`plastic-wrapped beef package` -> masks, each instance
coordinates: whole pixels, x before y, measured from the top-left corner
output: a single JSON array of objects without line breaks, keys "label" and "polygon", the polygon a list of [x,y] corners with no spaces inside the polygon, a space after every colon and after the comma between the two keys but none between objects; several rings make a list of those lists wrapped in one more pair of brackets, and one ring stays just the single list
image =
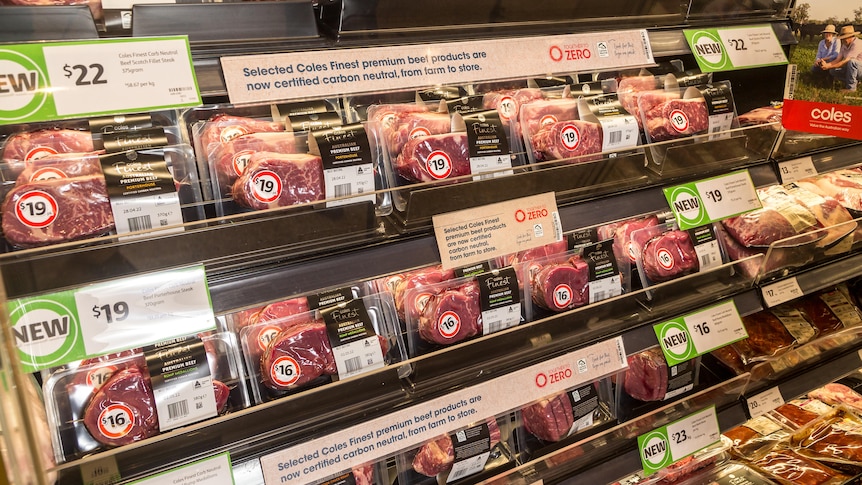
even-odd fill
[{"label": "plastic-wrapped beef package", "polygon": [[547,126],[561,121],[578,119],[578,100],[570,97],[565,98],[543,99],[531,101],[521,106],[519,118],[523,136],[526,140],[530,139]]},{"label": "plastic-wrapped beef package", "polygon": [[426,136],[410,139],[404,146],[394,163],[395,169],[398,175],[411,182],[427,182],[445,180],[471,174],[470,157],[468,145],[468,138],[466,133],[447,133],[443,134]]},{"label": "plastic-wrapped beef package", "polygon": [[518,123],[520,107],[527,103],[545,98],[544,92],[538,88],[524,88],[520,89],[507,89],[485,93],[483,99],[483,107],[487,109],[496,109],[500,115],[502,120],[507,123]]},{"label": "plastic-wrapped beef package", "polygon": [[862,321],[858,311],[841,290],[833,289],[819,292],[813,295],[808,295],[791,303],[797,309],[811,322],[817,327],[822,336],[842,329],[859,325]]},{"label": "plastic-wrapped beef package", "polygon": [[564,120],[545,125],[531,137],[531,144],[537,161],[559,160],[574,163],[582,163],[601,159],[603,130],[598,123],[579,120]]},{"label": "plastic-wrapped beef package", "polygon": [[451,121],[447,112],[432,112],[422,111],[418,112],[402,111],[395,114],[390,122],[382,125],[382,130],[385,143],[389,150],[390,158],[394,159],[401,153],[408,141],[425,136],[446,134],[451,132]]},{"label": "plastic-wrapped beef package", "polygon": [[731,441],[731,452],[736,456],[749,459],[762,456],[781,442],[789,439],[790,434],[779,424],[764,415],[751,419],[744,424],[731,429],[722,434]]},{"label": "plastic-wrapped beef package", "polygon": [[714,468],[700,473],[688,480],[679,483],[681,485],[772,485],[774,482],[752,468],[744,464],[731,461],[726,463],[721,464]]},{"label": "plastic-wrapped beef package", "polygon": [[208,156],[219,148],[220,144],[225,144],[237,137],[253,133],[285,131],[284,123],[222,113],[217,113],[209,118],[204,124],[199,137],[201,147]]},{"label": "plastic-wrapped beef package", "polygon": [[857,223],[853,222],[853,216],[834,197],[821,195],[797,184],[788,184],[784,186],[776,186],[776,190],[787,194],[810,211],[814,216],[821,228],[827,228],[825,236],[816,244],[821,247],[829,247],[834,246],[842,252],[849,251],[854,238],[849,237],[857,228]]},{"label": "plastic-wrapped beef package", "polygon": [[25,167],[27,162],[49,155],[54,155],[62,153],[75,153],[90,152],[94,150],[93,136],[90,132],[80,130],[57,128],[59,129],[41,129],[33,131],[25,131],[14,134],[8,137],[3,144],[0,158],[10,171],[12,176],[17,176]]},{"label": "plastic-wrapped beef package", "polygon": [[631,262],[635,262],[638,256],[637,251],[632,242],[631,237],[634,232],[645,228],[659,225],[659,220],[657,216],[653,214],[650,214],[639,217],[602,225],[597,228],[598,236],[599,240],[609,239],[613,238],[613,249],[619,265],[627,259]]},{"label": "plastic-wrapped beef package", "polygon": [[386,485],[388,477],[386,471],[385,463],[367,463],[354,467],[350,470],[344,472],[310,484],[311,485]]},{"label": "plastic-wrapped beef package", "polygon": [[781,424],[791,430],[798,430],[821,416],[831,412],[832,408],[823,401],[817,399],[810,396],[810,399],[799,399],[788,402],[769,412],[767,416],[774,421]]},{"label": "plastic-wrapped beef package", "polygon": [[729,234],[742,245],[748,247],[757,246],[764,247],[780,240],[792,237],[817,228],[819,224],[814,215],[804,206],[798,203],[792,198],[760,190],[758,193],[764,206],[760,209],[755,210],[742,215],[729,218],[722,221],[722,225]]},{"label": "plastic-wrapped beef package", "polygon": [[838,201],[842,206],[851,211],[862,212],[862,172],[857,168],[851,169],[844,169],[826,173],[813,177],[800,180],[796,182],[798,185],[818,194],[831,197]]},{"label": "plastic-wrapped beef package", "polygon": [[558,312],[586,305],[589,301],[589,268],[586,262],[578,255],[568,258],[565,262],[545,264],[535,272],[531,279],[531,298],[535,304],[544,309]]},{"label": "plastic-wrapped beef package", "polygon": [[797,448],[798,453],[806,457],[839,469],[850,468],[856,469],[862,465],[862,440],[859,439],[862,434],[862,420],[847,408],[839,407],[828,414],[810,423],[792,435],[791,444]]},{"label": "plastic-wrapped beef package", "polygon": [[549,443],[555,443],[575,434],[614,419],[610,411],[611,402],[609,380],[602,380],[586,384],[547,396],[520,409],[520,415],[525,435],[522,439],[523,443],[522,450],[531,453],[539,450]]},{"label": "plastic-wrapped beef package", "polygon": [[698,134],[706,131],[708,127],[708,114],[705,100],[701,98],[682,99],[680,91],[654,91],[641,94],[638,100],[638,105],[643,121],[644,130],[650,142],[660,142]]},{"label": "plastic-wrapped beef package", "polygon": [[716,358],[719,362],[738,375],[748,371],[750,367],[745,365],[742,360],[742,357],[733,345],[727,345],[712,351],[711,355]]},{"label": "plastic-wrapped beef package", "polygon": [[97,175],[102,175],[102,169],[99,155],[103,152],[87,152],[83,153],[67,153],[46,155],[41,158],[31,160],[26,164],[26,168],[19,174],[15,182],[18,185],[44,180],[62,178],[72,178]]},{"label": "plastic-wrapped beef package", "polygon": [[233,200],[242,207],[259,210],[295,205],[323,200],[325,196],[323,173],[323,166],[321,158],[310,154],[289,154],[266,152],[256,152],[249,158],[244,173],[235,180],[231,190]]},{"label": "plastic-wrapped beef package", "polygon": [[209,154],[208,158],[210,169],[210,174],[216,178],[213,185],[218,188],[218,194],[223,197],[231,195],[231,189],[235,181],[244,174],[252,156],[259,152],[264,152],[284,154],[295,153],[297,149],[297,141],[295,135],[291,132],[256,132],[238,136],[227,141],[215,144]]},{"label": "plastic-wrapped beef package", "polygon": [[845,385],[838,383],[830,383],[820,388],[813,390],[808,393],[808,397],[812,399],[816,399],[827,404],[836,405],[844,405],[858,413],[862,413],[862,395]]},{"label": "plastic-wrapped beef package", "polygon": [[661,348],[657,346],[628,356],[628,368],[624,374],[622,388],[626,395],[638,400],[647,402],[664,400],[692,390],[697,383],[698,375],[699,359],[695,359],[672,366],[668,366]]},{"label": "plastic-wrapped beef package", "polygon": [[643,129],[643,123],[639,105],[639,99],[642,93],[652,91],[656,89],[657,85],[656,77],[652,75],[634,76],[624,77],[618,82],[617,93],[620,101],[624,108],[636,118],[639,128]]},{"label": "plastic-wrapped beef package", "polygon": [[733,344],[746,365],[753,363],[767,360],[791,349],[794,345],[806,343],[816,337],[818,331],[811,324],[806,321],[798,311],[784,306],[746,316],[742,320],[749,337]]},{"label": "plastic-wrapped beef package", "polygon": [[407,272],[389,276],[378,281],[380,290],[389,292],[393,297],[399,319],[403,322],[418,318],[428,299],[434,292],[430,289],[413,292],[414,289],[430,287],[438,283],[454,279],[455,275],[454,270],[444,270],[439,264]]},{"label": "plastic-wrapped beef package", "polygon": [[[762,107],[756,108],[745,113],[740,114],[738,118],[741,125],[746,126],[776,123],[780,123],[782,119],[782,107],[766,106]],[[780,130],[781,126],[780,125],[773,127],[776,131]]]},{"label": "plastic-wrapped beef package", "polygon": [[764,456],[751,462],[754,467],[782,484],[838,485],[847,482],[851,477],[802,455],[793,449],[779,448],[771,451]]}]

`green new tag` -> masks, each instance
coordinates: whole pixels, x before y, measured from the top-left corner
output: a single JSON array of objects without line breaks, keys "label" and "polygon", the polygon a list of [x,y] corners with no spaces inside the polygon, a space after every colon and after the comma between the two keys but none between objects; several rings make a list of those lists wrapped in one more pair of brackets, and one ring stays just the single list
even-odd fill
[{"label": "green new tag", "polygon": [[676,218],[680,229],[684,230],[694,228],[757,209],[762,207],[750,175],[746,169],[728,174],[666,188],[663,189],[667,201]]},{"label": "green new tag", "polygon": [[672,366],[687,361],[721,347],[748,337],[733,300],[729,300],[706,309],[655,325],[654,329],[668,365]]},{"label": "green new tag", "polygon": [[704,72],[716,72],[784,64],[788,62],[781,45],[770,25],[758,25],[745,27],[692,29],[682,31],[700,68]]},{"label": "green new tag", "polygon": [[667,425],[637,437],[639,453],[645,475],[649,475],[714,444],[720,440],[720,434],[715,407],[710,407]]}]

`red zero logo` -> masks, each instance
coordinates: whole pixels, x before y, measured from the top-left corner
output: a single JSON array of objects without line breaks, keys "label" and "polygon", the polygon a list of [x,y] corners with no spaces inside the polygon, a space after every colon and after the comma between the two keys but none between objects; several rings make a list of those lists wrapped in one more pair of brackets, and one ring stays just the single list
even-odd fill
[{"label": "red zero logo", "polygon": [[295,383],[300,378],[299,366],[296,360],[288,356],[283,356],[276,359],[271,366],[270,371],[270,375],[273,381],[282,386],[289,386]]},{"label": "red zero logo", "polygon": [[576,149],[579,145],[580,141],[580,137],[579,130],[572,124],[567,124],[561,131],[561,141],[566,149],[572,151]]},{"label": "red zero logo", "polygon": [[523,210],[519,209],[515,212],[515,218],[517,222],[524,222],[526,219],[526,214]]},{"label": "red zero logo", "polygon": [[437,150],[431,153],[426,160],[426,166],[427,170],[432,177],[436,179],[445,179],[452,173],[452,163],[450,157],[445,152]]},{"label": "red zero logo", "polygon": [[280,331],[279,327],[272,326],[268,326],[261,330],[258,336],[258,343],[261,350],[266,350],[267,346],[272,340]]},{"label": "red zero logo", "polygon": [[560,284],[554,288],[553,295],[553,299],[554,305],[558,308],[565,308],[571,303],[572,299],[573,292],[570,286],[565,284]]},{"label": "red zero logo", "polygon": [[557,46],[551,46],[549,50],[549,54],[551,59],[556,62],[562,61],[563,57],[563,51]]},{"label": "red zero logo", "polygon": [[272,171],[267,170],[256,173],[252,179],[253,184],[252,193],[255,199],[264,203],[269,203],[278,199],[282,191],[282,183],[280,177]]},{"label": "red zero logo", "polygon": [[86,376],[86,382],[87,386],[97,389],[101,387],[118,369],[116,366],[110,365],[109,366],[99,367],[88,372]]},{"label": "red zero logo", "polygon": [[124,404],[112,404],[103,410],[99,416],[98,428],[100,433],[109,438],[116,439],[124,437],[132,430],[134,423],[134,416],[132,410]]},{"label": "red zero logo", "polygon": [[17,202],[15,208],[16,215],[20,222],[25,225],[38,228],[50,225],[57,218],[57,203],[51,195],[43,191],[36,190],[25,193]]},{"label": "red zero logo", "polygon": [[546,386],[548,382],[548,378],[547,377],[544,373],[540,373],[536,375],[535,382],[538,387],[541,388]]},{"label": "red zero logo", "polygon": [[246,168],[251,156],[253,152],[248,150],[244,150],[239,152],[235,154],[232,160],[232,166],[234,171],[237,176],[241,176],[244,172]]},{"label": "red zero logo", "polygon": [[430,136],[430,132],[427,128],[423,127],[417,127],[410,131],[409,135],[409,139],[413,139],[428,136]]},{"label": "red zero logo", "polygon": [[223,144],[233,139],[243,135],[249,134],[251,132],[243,126],[231,126],[227,127],[220,132],[220,139]]},{"label": "red zero logo", "polygon": [[45,157],[49,155],[55,155],[59,153],[52,148],[48,147],[36,147],[27,152],[25,156],[24,160],[27,161],[37,160]]},{"label": "red zero logo", "polygon": [[678,132],[682,133],[689,129],[689,121],[687,116],[682,110],[676,109],[670,112],[670,119],[672,128]]},{"label": "red zero logo", "polygon": [[52,167],[44,167],[33,172],[29,180],[30,182],[37,181],[42,181],[56,179],[64,179],[68,177],[64,172],[56,168]]},{"label": "red zero logo", "polygon": [[558,121],[556,117],[552,115],[546,115],[541,118],[540,122],[540,126],[544,127],[544,126],[552,124],[557,122]]},{"label": "red zero logo", "polygon": [[666,270],[671,270],[674,266],[674,261],[672,256],[670,252],[665,248],[660,248],[657,253],[657,259],[660,266]]},{"label": "red zero logo", "polygon": [[438,318],[438,325],[441,335],[445,338],[451,338],[458,334],[461,327],[461,320],[457,313],[450,311],[446,311]]}]

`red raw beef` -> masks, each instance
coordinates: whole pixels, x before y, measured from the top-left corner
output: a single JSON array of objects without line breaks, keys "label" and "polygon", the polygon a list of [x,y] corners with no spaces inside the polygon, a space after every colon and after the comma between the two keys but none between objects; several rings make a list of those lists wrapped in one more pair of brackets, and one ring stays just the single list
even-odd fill
[{"label": "red raw beef", "polygon": [[[321,200],[325,197],[322,162],[320,157],[308,154],[283,154],[268,152],[257,152],[250,158],[244,174],[235,181],[231,191],[234,201],[240,206],[257,210],[288,206]],[[256,180],[264,173],[269,173],[280,181],[281,189],[272,199],[259,194],[255,188]]]},{"label": "red raw beef", "polygon": [[[134,366],[122,370],[114,374],[94,395],[88,404],[84,413],[84,424],[94,439],[105,445],[112,446],[119,446],[142,440],[158,433],[159,431],[154,397],[149,383],[149,379],[140,368]],[[125,428],[117,431],[110,436],[100,429],[100,425],[103,418],[102,413],[112,406],[124,406],[126,411],[131,411],[131,416],[122,413],[123,419],[131,418],[132,422]]]},{"label": "red raw beef", "polygon": [[[426,182],[449,179],[470,174],[471,170],[468,142],[466,133],[448,133],[417,138],[408,141],[394,163],[396,171],[403,178],[412,182]],[[433,160],[449,159],[444,168],[438,169],[433,172],[429,167],[429,157]]]},{"label": "red raw beef", "polygon": [[217,148],[219,144],[226,143],[237,137],[252,133],[284,131],[285,127],[282,123],[262,120],[225,114],[216,114],[205,123],[200,137],[201,145],[208,157]]},{"label": "red raw beef", "polygon": [[748,247],[755,246],[767,246],[771,243],[797,235],[803,232],[816,228],[819,224],[813,213],[783,192],[764,190],[758,191],[763,204],[763,208],[738,216],[726,219],[722,221],[723,226],[732,237],[741,244]]},{"label": "red raw beef", "polygon": [[624,389],[629,396],[642,401],[661,401],[666,394],[668,383],[668,367],[660,347],[655,347],[628,357],[628,369],[625,373],[624,382]]},{"label": "red raw beef", "polygon": [[[453,443],[449,435],[444,435],[432,441],[427,443],[421,447],[414,457],[412,464],[414,470],[418,473],[429,477],[433,477],[440,473],[446,472],[451,469],[455,458]],[[495,419],[489,419],[484,423],[488,426],[490,438],[489,448],[493,449],[501,441],[501,432]]]},{"label": "red raw beef", "polygon": [[26,164],[26,168],[20,173],[16,180],[16,185],[21,185],[30,182],[58,178],[71,178],[83,176],[102,175],[101,164],[99,158],[100,152],[90,152],[86,153],[65,153],[50,155],[32,160]]},{"label": "red raw beef", "polygon": [[212,382],[214,390],[214,395],[216,403],[215,409],[218,414],[222,414],[227,406],[228,400],[230,396],[230,388],[226,385],[220,381],[213,379]]},{"label": "red raw beef", "polygon": [[618,84],[617,93],[621,104],[626,111],[635,117],[640,129],[644,129],[638,101],[642,93],[655,90],[656,88],[656,80],[654,76],[648,76],[634,76],[621,79]]},{"label": "red raw beef", "polygon": [[837,383],[830,383],[822,387],[809,392],[808,397],[812,399],[816,399],[831,405],[845,405],[857,412],[862,412],[862,395],[853,390],[845,385]]},{"label": "red raw beef", "polygon": [[[708,127],[708,114],[705,101],[701,98],[685,99],[673,99],[654,105],[649,104],[648,95],[642,95],[639,104],[645,120],[645,129],[652,142],[657,142],[694,135],[706,131]],[[671,117],[679,114],[688,120],[682,128],[671,122]]]},{"label": "red raw beef", "polygon": [[573,98],[559,98],[557,99],[543,99],[532,101],[522,106],[520,110],[520,122],[525,138],[530,138],[540,131],[543,127],[560,121],[569,120],[575,120],[579,119],[578,105],[578,100]]},{"label": "red raw beef", "polygon": [[631,237],[632,233],[648,227],[658,226],[658,218],[654,215],[650,215],[601,226],[597,230],[598,236],[600,240],[604,240],[613,238],[613,249],[618,265],[622,266],[627,260],[630,263],[636,260],[638,256],[636,247],[632,244]]},{"label": "red raw beef", "polygon": [[601,155],[587,156],[601,153],[603,136],[601,126],[597,123],[575,120],[567,120],[546,125],[532,137],[531,142],[538,161],[559,160],[565,160],[574,163],[581,163],[601,159]]},{"label": "red raw beef", "polygon": [[383,128],[384,135],[390,155],[394,159],[401,153],[406,143],[410,140],[426,136],[451,133],[451,121],[448,113],[424,112],[403,112],[396,114],[389,128]]},{"label": "red raw beef", "polygon": [[[797,202],[809,210],[816,219],[820,227],[831,227],[824,238],[817,243],[821,246],[830,246],[843,238],[856,229],[857,223],[851,223],[854,217],[837,200],[827,195],[821,195],[802,186],[792,185],[781,187]],[[849,239],[846,244],[853,243]]]},{"label": "red raw beef", "polygon": [[541,440],[548,442],[556,442],[568,436],[574,422],[573,411],[571,402],[566,392],[561,392],[521,409],[522,418],[527,431]]},{"label": "red raw beef", "polygon": [[17,173],[24,168],[23,162],[29,161],[49,155],[61,153],[75,153],[90,152],[94,150],[92,136],[89,132],[69,129],[47,129],[28,132],[17,133],[7,139],[3,147],[2,156],[3,162],[13,165],[13,172]]},{"label": "red raw beef", "polygon": [[[739,115],[738,118],[739,123],[743,126],[774,123],[776,122],[780,123],[782,120],[782,108],[770,107],[761,107]],[[775,127],[776,131],[780,129],[780,125]]]},{"label": "red raw beef", "polygon": [[[643,266],[646,276],[654,283],[666,281],[688,274],[697,272],[699,268],[699,263],[695,249],[688,232],[677,230],[673,230],[650,239],[642,249]],[[664,254],[670,255],[669,263],[659,258]]]},{"label": "red raw beef", "polygon": [[564,238],[563,240],[508,255],[500,258],[501,266],[514,266],[520,264],[525,263],[539,259],[544,259],[553,255],[565,253],[567,250],[567,242]]},{"label": "red raw beef", "polygon": [[80,362],[75,375],[70,385],[79,388],[78,386],[85,386],[91,388],[92,393],[101,388],[116,372],[131,367],[146,368],[146,359],[140,349],[132,349],[83,360]]},{"label": "red raw beef", "polygon": [[444,270],[438,265],[428,268],[424,268],[404,274],[395,286],[393,296],[399,318],[404,322],[417,320],[429,297],[438,290],[431,290],[427,292],[411,291],[415,288],[421,288],[456,278],[453,270]]},{"label": "red raw beef", "polygon": [[[29,183],[17,186],[7,194],[2,207],[2,227],[4,236],[11,245],[24,248],[42,246],[103,235],[113,230],[115,226],[104,178],[99,175],[64,179],[55,179]],[[16,214],[16,209],[21,199],[34,197],[37,191],[46,194],[56,202],[56,215],[52,221],[41,227],[33,227],[23,222]],[[38,198],[46,198],[43,194]]]},{"label": "red raw beef", "polygon": [[862,173],[855,169],[844,169],[801,180],[796,183],[823,196],[830,196],[834,198],[843,206],[848,209],[858,211],[862,211]]},{"label": "red raw beef", "polygon": [[[420,314],[418,330],[421,338],[429,342],[444,345],[454,344],[481,333],[483,329],[479,299],[479,289],[475,281],[459,287],[446,290],[440,293],[434,294],[429,297]],[[456,322],[454,328],[445,328],[444,322]]]},{"label": "red raw beef", "polygon": [[211,165],[214,169],[221,195],[229,195],[231,186],[245,171],[251,157],[254,153],[261,152],[286,153],[296,153],[296,141],[292,132],[261,132],[239,136],[217,146],[210,154],[209,160]]},{"label": "red raw beef", "polygon": [[[718,238],[724,243],[724,247],[729,258],[734,261],[738,261],[752,256],[765,254],[766,250],[761,248],[749,248],[742,245],[729,235],[724,226],[724,220],[721,224],[715,225]],[[744,261],[736,265],[746,277],[753,278],[760,270],[763,262],[763,258]]]},{"label": "red raw beef", "polygon": [[522,88],[524,89],[506,90],[496,92],[488,93],[483,96],[483,107],[487,109],[496,109],[504,122],[517,122],[519,114],[520,107],[527,103],[544,98],[544,93],[541,89],[533,88]]},{"label": "red raw beef", "polygon": [[353,467],[352,472],[356,485],[370,485],[374,484],[374,464],[365,464],[354,468]]},{"label": "red raw beef", "polygon": [[308,313],[307,307],[305,311],[291,315],[287,314],[279,318],[262,320],[251,325],[244,327],[240,332],[244,347],[244,351],[248,359],[253,362],[258,361],[273,339],[285,330],[298,325],[312,323],[314,317]]},{"label": "red raw beef", "polygon": [[379,123],[383,129],[390,128],[398,116],[407,113],[411,113],[428,112],[427,106],[421,103],[407,103],[399,104],[395,104],[382,104],[369,106],[366,112],[368,122]]},{"label": "red raw beef", "polygon": [[[337,373],[337,368],[325,324],[319,321],[291,326],[275,336],[269,344],[260,359],[260,370],[264,385],[275,390],[288,390],[300,387],[324,375],[333,375]],[[290,383],[278,382],[274,376],[274,365],[278,364],[281,358],[292,359],[296,366],[297,377]],[[383,336],[377,336],[384,356],[388,350],[388,342]]]},{"label": "red raw beef", "polygon": [[[531,293],[533,302],[545,309],[558,312],[585,305],[589,302],[589,266],[580,256],[573,256],[564,263],[549,264],[541,268],[533,277]],[[560,301],[554,296],[563,290],[569,301]]]}]

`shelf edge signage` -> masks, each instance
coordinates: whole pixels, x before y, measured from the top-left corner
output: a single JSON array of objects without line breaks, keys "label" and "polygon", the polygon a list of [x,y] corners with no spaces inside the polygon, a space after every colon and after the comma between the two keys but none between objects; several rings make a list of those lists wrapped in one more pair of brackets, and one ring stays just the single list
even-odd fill
[{"label": "shelf edge signage", "polygon": [[195,106],[201,105],[201,98],[194,70],[187,35],[170,37],[138,38],[0,45],[0,125],[54,120],[78,117],[116,114]]},{"label": "shelf edge signage", "polygon": [[650,475],[718,442],[720,438],[720,434],[716,411],[714,405],[667,425],[639,436],[637,440],[639,453],[645,474]]},{"label": "shelf edge signage", "polygon": [[230,101],[234,103],[263,102],[318,96],[342,95],[373,91],[406,89],[449,84],[456,80],[461,83],[579,71],[603,71],[654,64],[647,31],[642,29],[563,35],[496,39],[487,41],[454,42],[256,55],[221,57],[221,64]]},{"label": "shelf edge signage", "polygon": [[748,170],[741,170],[735,172],[698,181],[665,188],[663,192],[681,230],[691,229],[730,217],[739,215],[762,207]]},{"label": "shelf edge signage", "polygon": [[716,349],[748,337],[746,330],[733,300],[728,300],[719,304],[654,326],[654,330],[658,339],[668,365],[673,366],[687,361]]},{"label": "shelf edge signage", "polygon": [[108,354],[215,329],[216,324],[204,269],[198,266],[152,273],[90,285],[77,289],[8,301],[12,339],[18,348],[18,356],[25,372],[33,372],[92,357]]},{"label": "shelf edge signage", "polygon": [[131,482],[130,485],[193,485],[197,484],[208,485],[234,485],[234,481],[229,452],[217,455],[200,460],[165,471],[151,477]]},{"label": "shelf edge signage", "polygon": [[526,404],[622,370],[628,366],[621,336],[616,337],[455,392],[392,413],[340,431],[260,457],[265,485],[311,483],[359,465],[377,460],[434,439],[443,434],[510,411]]},{"label": "shelf edge signage", "polygon": [[774,31],[769,24],[750,26],[726,28],[713,28],[685,29],[683,33],[700,68],[704,72],[716,72],[787,64],[788,60]]}]

